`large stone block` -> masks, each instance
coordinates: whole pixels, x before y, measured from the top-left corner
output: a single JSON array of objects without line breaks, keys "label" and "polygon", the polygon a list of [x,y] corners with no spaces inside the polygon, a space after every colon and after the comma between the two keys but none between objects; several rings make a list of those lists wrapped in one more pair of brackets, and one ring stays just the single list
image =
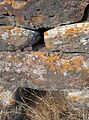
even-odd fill
[{"label": "large stone block", "polygon": [[22,28],[10,26],[4,26],[0,27],[0,51],[12,51],[21,50],[25,48],[26,47],[32,47],[32,45],[33,45],[39,41],[40,39],[40,34],[37,32],[30,30],[29,30]]},{"label": "large stone block", "polygon": [[6,106],[15,104],[16,102],[14,98],[15,94],[14,94],[18,88],[30,88],[38,90],[49,91],[64,91],[68,93],[68,96],[65,97],[69,99],[69,100],[73,100],[83,104],[83,102],[86,102],[86,106],[89,106],[89,94],[88,96],[89,90],[88,91],[89,83],[89,55],[87,54],[64,54],[62,58],[56,53],[52,54],[50,54],[43,52],[34,52],[30,53],[24,52],[20,53],[12,52],[14,53],[8,52],[1,52],[0,55],[0,105]]},{"label": "large stone block", "polygon": [[78,53],[79,52],[83,53],[84,52],[89,53],[89,22],[85,22],[83,23],[77,23],[68,25],[60,26],[57,27],[53,29],[49,30],[48,31],[44,33],[45,44],[46,48],[50,51],[55,51],[70,52],[74,52]]},{"label": "large stone block", "polygon": [[38,0],[29,0],[25,1],[19,0],[4,0],[0,2],[0,24],[7,24],[26,27],[29,28],[37,29],[40,28],[54,27],[58,25],[59,24],[67,24],[75,22],[81,21],[84,15],[84,11],[86,11],[85,13],[86,15],[84,16],[87,16],[87,11],[88,9],[85,10],[85,9],[89,3],[89,0],[56,0]]},{"label": "large stone block", "polygon": [[16,53],[2,52],[4,53],[0,53],[0,85],[6,89],[4,90],[10,90],[12,91],[19,87],[25,87],[37,89],[48,90],[60,90],[79,89],[83,89],[84,87],[87,88],[89,84],[89,79],[88,81],[89,75],[89,55],[87,54],[81,55],[83,54],[68,54],[70,55],[65,54],[62,59],[57,53],[48,55],[48,54],[43,52],[39,52],[25,53],[27,52],[19,53],[14,52]]}]

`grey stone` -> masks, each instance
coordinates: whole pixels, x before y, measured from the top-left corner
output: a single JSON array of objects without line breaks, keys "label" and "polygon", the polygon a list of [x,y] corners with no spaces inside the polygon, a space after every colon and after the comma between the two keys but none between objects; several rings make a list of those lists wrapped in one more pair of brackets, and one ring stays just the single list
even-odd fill
[{"label": "grey stone", "polygon": [[23,49],[27,47],[32,47],[32,45],[36,44],[40,39],[41,38],[39,33],[35,31],[25,29],[25,28],[8,26],[4,26],[0,27],[0,51],[14,51]]},{"label": "grey stone", "polygon": [[[1,15],[0,24],[7,24],[19,26],[21,27],[21,26],[33,29],[44,28],[48,28],[57,26],[59,24],[67,24],[76,22],[81,21],[84,15],[84,11],[86,11],[86,15],[87,13],[86,9],[89,3],[89,0],[56,0],[38,0],[40,1],[34,0],[20,1],[16,1],[12,0],[14,1],[7,1],[3,3],[4,2],[1,2],[0,7]],[[2,17],[3,15],[4,13],[4,17]]]},{"label": "grey stone", "polygon": [[68,53],[74,52],[79,53],[77,52],[84,53],[82,52],[89,53],[89,22],[85,22],[83,23],[78,23],[67,25],[59,26],[53,29],[49,30],[48,31],[44,33],[45,44],[46,48],[50,51],[57,51],[66,52],[70,52]]}]

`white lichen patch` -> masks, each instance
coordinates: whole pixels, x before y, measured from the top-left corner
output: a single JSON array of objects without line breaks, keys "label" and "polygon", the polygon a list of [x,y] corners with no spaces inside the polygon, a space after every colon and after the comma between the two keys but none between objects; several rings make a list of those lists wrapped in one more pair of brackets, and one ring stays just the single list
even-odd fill
[{"label": "white lichen patch", "polygon": [[[53,29],[48,31],[48,37],[52,37],[50,38],[54,37],[53,38],[57,36],[58,32],[57,28],[55,28]],[[47,37],[47,36],[46,35],[46,37]]]},{"label": "white lichen patch", "polygon": [[64,71],[64,76],[66,77],[68,75],[67,71]]},{"label": "white lichen patch", "polygon": [[33,69],[32,70],[33,74],[37,76],[37,80],[45,80],[43,76],[43,74],[46,74],[46,70],[45,70],[44,66],[40,65],[35,65]]},{"label": "white lichen patch", "polygon": [[0,99],[1,97],[0,101],[3,103],[3,107],[4,106],[10,105],[10,100],[12,96],[12,92],[7,90],[8,91],[5,91],[0,94]]},{"label": "white lichen patch", "polygon": [[17,34],[16,29],[15,28],[11,30],[11,34],[12,36],[16,36]]},{"label": "white lichen patch", "polygon": [[83,37],[80,39],[80,41],[83,45],[87,45],[85,44],[89,43],[89,38]]},{"label": "white lichen patch", "polygon": [[11,63],[6,62],[4,61],[0,61],[0,71],[6,71],[4,70],[9,71],[10,69]]},{"label": "white lichen patch", "polygon": [[5,32],[1,34],[1,36],[3,40],[7,40],[9,38],[9,34],[6,32]]},{"label": "white lichen patch", "polygon": [[68,97],[74,99],[79,100],[83,100],[88,98],[89,100],[89,90],[87,89],[83,89],[85,90],[76,90],[72,92],[68,92]]},{"label": "white lichen patch", "polygon": [[59,40],[54,42],[55,45],[59,45],[63,44],[63,41]]},{"label": "white lichen patch", "polygon": [[33,73],[38,75],[42,74],[46,74],[46,70],[45,70],[44,66],[40,65],[35,65],[35,68],[33,69]]},{"label": "white lichen patch", "polygon": [[81,28],[82,27],[84,23],[78,23],[76,24],[77,28]]},{"label": "white lichen patch", "polygon": [[83,63],[82,67],[89,69],[89,58],[88,60],[81,62]]},{"label": "white lichen patch", "polygon": [[58,31],[59,31],[61,36],[63,37],[63,35],[65,35],[66,30],[67,26],[66,25],[61,27],[60,27]]}]

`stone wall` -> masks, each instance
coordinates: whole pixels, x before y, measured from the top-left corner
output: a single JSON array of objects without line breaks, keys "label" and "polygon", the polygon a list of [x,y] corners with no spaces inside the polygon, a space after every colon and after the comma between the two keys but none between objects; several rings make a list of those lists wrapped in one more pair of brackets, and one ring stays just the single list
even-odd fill
[{"label": "stone wall", "polygon": [[[89,34],[89,0],[1,0],[0,3],[0,102],[1,106],[3,106],[0,110],[3,111],[2,108],[7,108],[7,106],[11,106],[16,103],[17,98],[15,98],[18,88],[28,88],[36,90],[43,91],[48,92],[46,93],[52,92],[60,94],[64,91],[68,95],[63,95],[69,100],[75,101],[81,106],[87,106],[89,109]],[[57,118],[52,119],[57,120]],[[50,99],[50,95],[49,96]]]}]

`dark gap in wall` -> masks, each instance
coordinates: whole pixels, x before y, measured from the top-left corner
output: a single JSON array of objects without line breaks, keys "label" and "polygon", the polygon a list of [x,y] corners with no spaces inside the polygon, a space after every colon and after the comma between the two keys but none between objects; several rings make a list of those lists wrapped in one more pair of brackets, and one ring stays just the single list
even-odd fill
[{"label": "dark gap in wall", "polygon": [[6,26],[6,24],[2,23],[0,23],[0,26]]},{"label": "dark gap in wall", "polygon": [[41,38],[36,44],[32,45],[32,50],[35,51],[45,51],[45,47],[44,36],[44,32],[48,31],[48,30],[52,28],[40,28],[36,30],[34,30],[40,33]]},{"label": "dark gap in wall", "polygon": [[5,16],[11,16],[15,17],[15,15],[13,14],[10,15],[9,13],[5,13],[5,14],[2,15]]},{"label": "dark gap in wall", "polygon": [[84,52],[80,51],[79,53],[79,51],[69,52],[67,51],[62,53],[71,54],[89,54],[89,52]]},{"label": "dark gap in wall", "polygon": [[83,17],[81,20],[81,22],[83,22],[87,21],[87,20],[89,16],[89,3],[85,9]]}]

